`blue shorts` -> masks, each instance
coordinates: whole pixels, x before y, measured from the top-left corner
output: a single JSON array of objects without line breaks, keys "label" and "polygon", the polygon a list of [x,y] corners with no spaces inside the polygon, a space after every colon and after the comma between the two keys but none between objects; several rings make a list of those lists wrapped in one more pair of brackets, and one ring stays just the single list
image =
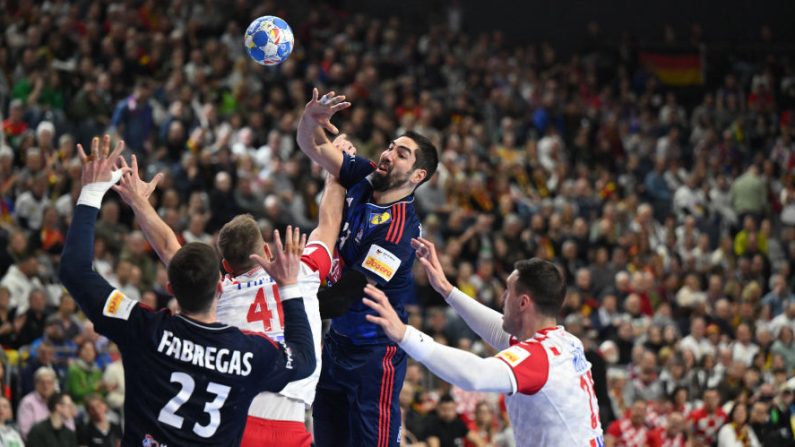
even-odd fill
[{"label": "blue shorts", "polygon": [[316,447],[370,446],[377,447],[399,446],[401,421],[399,398],[407,368],[407,354],[395,344],[353,345],[347,337],[336,334],[332,329],[324,339],[322,368],[313,409],[314,436]]}]

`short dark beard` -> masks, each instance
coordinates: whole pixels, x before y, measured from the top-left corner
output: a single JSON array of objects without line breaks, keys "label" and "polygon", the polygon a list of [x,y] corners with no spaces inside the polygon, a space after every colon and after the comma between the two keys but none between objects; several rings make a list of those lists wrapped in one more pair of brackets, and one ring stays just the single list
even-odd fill
[{"label": "short dark beard", "polygon": [[408,182],[409,173],[405,178],[399,178],[390,174],[381,174],[374,172],[370,179],[374,191],[379,192],[384,192],[396,189],[402,186]]}]

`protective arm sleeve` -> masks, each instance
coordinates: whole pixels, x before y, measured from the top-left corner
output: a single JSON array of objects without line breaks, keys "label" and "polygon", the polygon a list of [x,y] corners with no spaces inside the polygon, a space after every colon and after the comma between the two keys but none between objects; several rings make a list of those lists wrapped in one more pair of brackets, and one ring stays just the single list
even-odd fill
[{"label": "protective arm sleeve", "polygon": [[498,312],[486,306],[474,299],[470,297],[457,288],[454,288],[446,300],[464,320],[470,328],[474,331],[491,346],[498,350],[509,348],[511,335],[502,329],[502,315]]},{"label": "protective arm sleeve", "polygon": [[508,365],[494,357],[482,358],[468,352],[437,343],[430,336],[408,325],[406,332],[399,344],[411,357],[425,365],[432,372],[444,380],[465,390],[490,392],[511,393],[515,391],[513,373]]}]

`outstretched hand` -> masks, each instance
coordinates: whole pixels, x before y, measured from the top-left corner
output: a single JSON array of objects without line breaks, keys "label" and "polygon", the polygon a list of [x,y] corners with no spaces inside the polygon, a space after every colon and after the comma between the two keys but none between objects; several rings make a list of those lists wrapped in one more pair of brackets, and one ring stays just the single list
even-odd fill
[{"label": "outstretched hand", "polygon": [[265,270],[275,281],[279,287],[287,286],[296,284],[300,268],[301,259],[306,243],[306,234],[302,235],[298,226],[294,229],[288,225],[286,232],[285,242],[283,246],[278,229],[274,231],[274,244],[276,250],[274,254],[266,243],[264,247],[265,257],[253,254],[249,257],[262,266]]},{"label": "outstretched hand", "polygon": [[117,192],[124,202],[128,205],[132,206],[135,200],[143,199],[147,201],[156,188],[158,184],[163,178],[163,173],[158,173],[150,182],[146,182],[140,177],[136,155],[132,155],[130,168],[122,157],[121,162],[122,168],[129,168],[130,172],[122,176],[120,184],[113,186],[113,190]]},{"label": "outstretched hand", "polygon": [[81,182],[81,186],[101,182],[110,182],[115,183],[124,173],[129,172],[129,167],[122,167],[119,169],[115,169],[121,154],[124,149],[124,142],[120,141],[112,153],[110,150],[110,137],[106,134],[101,141],[97,136],[92,139],[90,156],[86,154],[81,144],[77,144],[78,154],[82,167]]},{"label": "outstretched hand", "polygon": [[317,88],[314,88],[312,98],[306,105],[304,113],[304,117],[312,120],[319,125],[330,132],[335,135],[340,132],[330,121],[331,117],[337,112],[350,107],[351,103],[345,101],[345,96],[338,96],[332,91],[320,97]]},{"label": "outstretched hand", "polygon": [[433,243],[426,239],[420,237],[411,239],[411,245],[416,251],[417,258],[424,268],[427,274],[430,283],[433,288],[445,298],[449,296],[453,289],[452,285],[447,279]]},{"label": "outstretched hand", "polygon": [[364,288],[364,292],[371,298],[363,298],[363,303],[378,313],[378,316],[368,314],[365,318],[370,322],[379,325],[393,342],[400,342],[404,337],[406,330],[406,325],[402,322],[383,291],[370,284]]}]

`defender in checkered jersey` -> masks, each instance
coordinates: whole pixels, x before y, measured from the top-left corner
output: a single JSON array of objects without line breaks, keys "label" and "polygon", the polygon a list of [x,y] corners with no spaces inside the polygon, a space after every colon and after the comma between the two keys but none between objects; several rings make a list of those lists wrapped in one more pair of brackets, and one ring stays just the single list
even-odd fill
[{"label": "defender in checkered jersey", "polygon": [[[320,372],[322,322],[320,312],[324,310],[318,299],[318,288],[329,273],[331,258],[329,247],[333,246],[339,231],[345,190],[333,177],[328,176],[321,201],[318,227],[311,233],[302,257],[301,271],[298,279],[314,341],[317,366],[309,377],[291,383],[278,392],[263,392],[256,396],[248,410],[248,418],[240,446],[278,445],[307,447],[311,445],[312,438],[305,425],[305,410],[312,405]],[[217,314],[219,321],[250,332],[263,334],[280,342],[284,337],[284,318],[278,289],[273,280],[257,263],[250,259],[251,253],[265,257],[267,248],[257,224],[250,215],[239,215],[223,226],[218,237],[218,246],[226,274],[222,282],[222,293],[219,298]],[[131,206],[144,234],[163,262],[167,265],[180,245],[174,232],[159,216],[148,200],[163,175],[158,174],[148,183],[139,178],[137,160],[133,154],[130,174],[125,176],[115,189],[126,203]]]},{"label": "defender in checkered jersey", "polygon": [[[415,254],[410,244],[411,239],[420,236],[420,222],[414,211],[414,190],[433,176],[438,166],[438,154],[432,142],[420,134],[409,132],[394,139],[380,155],[378,163],[351,154],[349,141],[338,138],[332,143],[324,132],[339,133],[329,120],[335,113],[351,105],[332,91],[320,98],[315,88],[298,125],[297,140],[302,151],[340,181],[347,190],[342,230],[336,246],[335,265],[329,278],[331,290],[338,289],[340,276],[359,274],[386,292],[403,322],[408,318],[404,306],[413,300],[413,280],[411,271]],[[323,365],[313,412],[316,443],[320,447],[336,447],[349,445],[400,446],[400,419],[399,396],[407,366],[407,356],[379,328],[367,322],[366,315],[374,313],[361,303],[361,287],[347,295],[350,301],[344,313],[333,319],[323,347]]]},{"label": "defender in checkered jersey", "polygon": [[369,321],[378,325],[411,356],[425,365],[439,377],[466,390],[507,393],[506,403],[518,446],[579,446],[600,447],[605,444],[590,370],[592,365],[586,360],[582,342],[556,323],[564,299],[566,287],[560,272],[554,264],[537,258],[518,262],[507,281],[503,315],[479,303],[451,285],[446,279],[433,243],[418,237],[412,243],[432,285],[480,337],[500,351],[496,356],[484,359],[468,352],[436,343],[433,338],[400,321],[383,292],[369,285],[364,289],[368,296],[362,302],[379,314],[366,317]]}]

